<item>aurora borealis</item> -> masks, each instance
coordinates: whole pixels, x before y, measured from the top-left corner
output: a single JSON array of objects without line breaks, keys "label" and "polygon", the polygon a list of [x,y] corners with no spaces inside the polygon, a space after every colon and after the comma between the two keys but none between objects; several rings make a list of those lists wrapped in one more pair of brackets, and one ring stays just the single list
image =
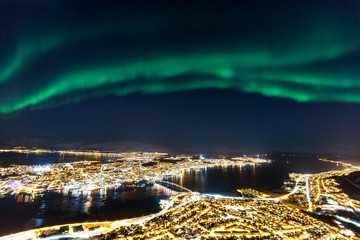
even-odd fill
[{"label": "aurora borealis", "polygon": [[359,4],[354,1],[334,1],[330,4],[310,1],[300,2],[279,1],[265,7],[259,7],[260,2],[236,5],[232,0],[221,3],[201,1],[189,4],[174,1],[164,2],[127,1],[113,2],[106,6],[93,3],[75,5],[71,8],[66,7],[71,1],[66,3],[42,1],[36,4],[24,1],[19,4],[2,1],[0,13],[6,20],[2,35],[0,71],[0,113],[6,114],[27,108],[44,108],[77,102],[84,99],[109,95],[124,95],[138,92],[148,94],[154,94],[206,88],[231,89],[273,97],[289,98],[301,102],[337,101],[344,102],[360,102],[359,60],[360,46],[360,29]]}]

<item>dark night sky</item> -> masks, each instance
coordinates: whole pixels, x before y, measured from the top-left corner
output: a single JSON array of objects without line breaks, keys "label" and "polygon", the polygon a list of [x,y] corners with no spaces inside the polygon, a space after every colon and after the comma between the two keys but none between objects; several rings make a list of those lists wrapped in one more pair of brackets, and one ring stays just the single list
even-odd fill
[{"label": "dark night sky", "polygon": [[360,67],[360,4],[356,1],[271,1],[203,1],[76,1],[0,1],[0,136],[4,145],[11,139],[46,139],[51,143],[72,142],[95,143],[129,141],[148,143],[175,149],[191,149],[196,150],[223,149],[245,151],[295,151],[360,153]]}]

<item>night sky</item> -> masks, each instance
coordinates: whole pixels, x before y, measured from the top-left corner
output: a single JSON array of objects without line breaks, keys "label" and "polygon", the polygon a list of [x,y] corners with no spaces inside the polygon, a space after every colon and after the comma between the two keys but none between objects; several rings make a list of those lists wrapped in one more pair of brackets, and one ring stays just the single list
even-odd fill
[{"label": "night sky", "polygon": [[32,1],[26,0],[0,1],[0,137],[3,143],[12,139],[45,139],[51,142],[81,142],[85,144],[126,141],[154,144],[173,149],[189,149],[203,151],[218,149],[242,151],[278,151],[360,153],[360,5],[358,1],[169,1],[130,0],[126,1]]}]

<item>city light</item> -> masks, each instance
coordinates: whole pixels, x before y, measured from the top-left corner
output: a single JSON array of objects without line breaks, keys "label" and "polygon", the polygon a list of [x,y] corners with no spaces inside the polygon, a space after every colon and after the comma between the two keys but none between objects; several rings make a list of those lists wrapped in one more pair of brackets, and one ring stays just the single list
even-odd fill
[{"label": "city light", "polygon": [[[199,169],[213,166],[246,165],[267,164],[269,160],[244,156],[230,159],[210,159],[188,155],[182,155],[170,157],[165,153],[147,153],[133,152],[131,153],[111,153],[119,157],[110,161],[81,161],[40,166],[12,165],[0,169],[1,178],[0,185],[0,192],[2,196],[9,195],[28,195],[33,198],[45,191],[59,191],[63,193],[71,191],[82,191],[87,192],[99,189],[123,185],[131,187],[146,187],[148,183],[168,188],[174,188],[178,190],[177,194],[169,199],[160,201],[161,211],[157,213],[137,218],[114,221],[77,223],[37,229],[1,237],[0,240],[37,239],[91,238],[98,239],[141,239],[145,238],[163,239],[195,238],[200,236],[204,239],[225,238],[232,236],[243,238],[290,239],[359,239],[353,231],[343,228],[339,221],[359,226],[358,222],[337,214],[337,211],[347,211],[360,212],[360,202],[351,198],[343,192],[334,177],[346,177],[350,174],[359,171],[359,167],[347,163],[323,159],[319,161],[331,162],[344,167],[344,169],[312,174],[290,173],[290,181],[285,181],[283,188],[288,190],[286,194],[266,193],[252,189],[238,189],[238,197],[215,194],[201,194],[184,187],[178,184],[166,181],[167,177],[183,174],[185,169]],[[322,214],[332,216],[336,219],[337,226],[331,225],[316,218]],[[67,154],[104,155],[110,153],[93,152],[75,152],[67,151]],[[45,152],[36,150],[14,149],[5,151],[38,152]]]}]

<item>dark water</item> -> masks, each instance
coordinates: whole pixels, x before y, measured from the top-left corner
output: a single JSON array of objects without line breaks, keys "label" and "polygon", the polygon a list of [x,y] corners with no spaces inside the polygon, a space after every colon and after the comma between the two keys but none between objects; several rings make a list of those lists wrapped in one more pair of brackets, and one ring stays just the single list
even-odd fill
[{"label": "dark water", "polygon": [[47,193],[40,197],[35,198],[33,202],[29,195],[15,196],[0,199],[0,236],[7,234],[39,227],[55,225],[66,223],[72,223],[90,221],[97,221],[114,220],[145,215],[160,211],[159,200],[167,198],[170,194],[164,189],[156,187],[145,189],[109,189],[96,191],[89,193],[74,192],[66,194],[54,193]]},{"label": "dark water", "polygon": [[[65,194],[55,193],[47,193],[32,200],[30,196],[14,196],[0,199],[0,236],[16,232],[40,227],[77,222],[114,220],[145,215],[160,211],[159,200],[167,198],[171,194],[170,190],[158,185],[143,189],[134,189],[114,188],[87,193],[75,192]],[[165,180],[179,184],[191,190],[206,193],[219,193],[231,195],[239,188],[253,188],[259,190],[273,190],[281,187],[284,180],[288,178],[289,172],[312,173],[338,168],[333,164],[317,161],[317,157],[309,156],[286,156],[276,155],[270,157],[274,163],[257,166],[249,166],[211,167],[195,170],[187,170],[182,177],[170,177]],[[14,163],[31,164],[45,164],[72,161],[86,160],[82,157],[61,157],[57,154],[35,155],[12,154],[0,155],[0,161],[6,165]]]}]

